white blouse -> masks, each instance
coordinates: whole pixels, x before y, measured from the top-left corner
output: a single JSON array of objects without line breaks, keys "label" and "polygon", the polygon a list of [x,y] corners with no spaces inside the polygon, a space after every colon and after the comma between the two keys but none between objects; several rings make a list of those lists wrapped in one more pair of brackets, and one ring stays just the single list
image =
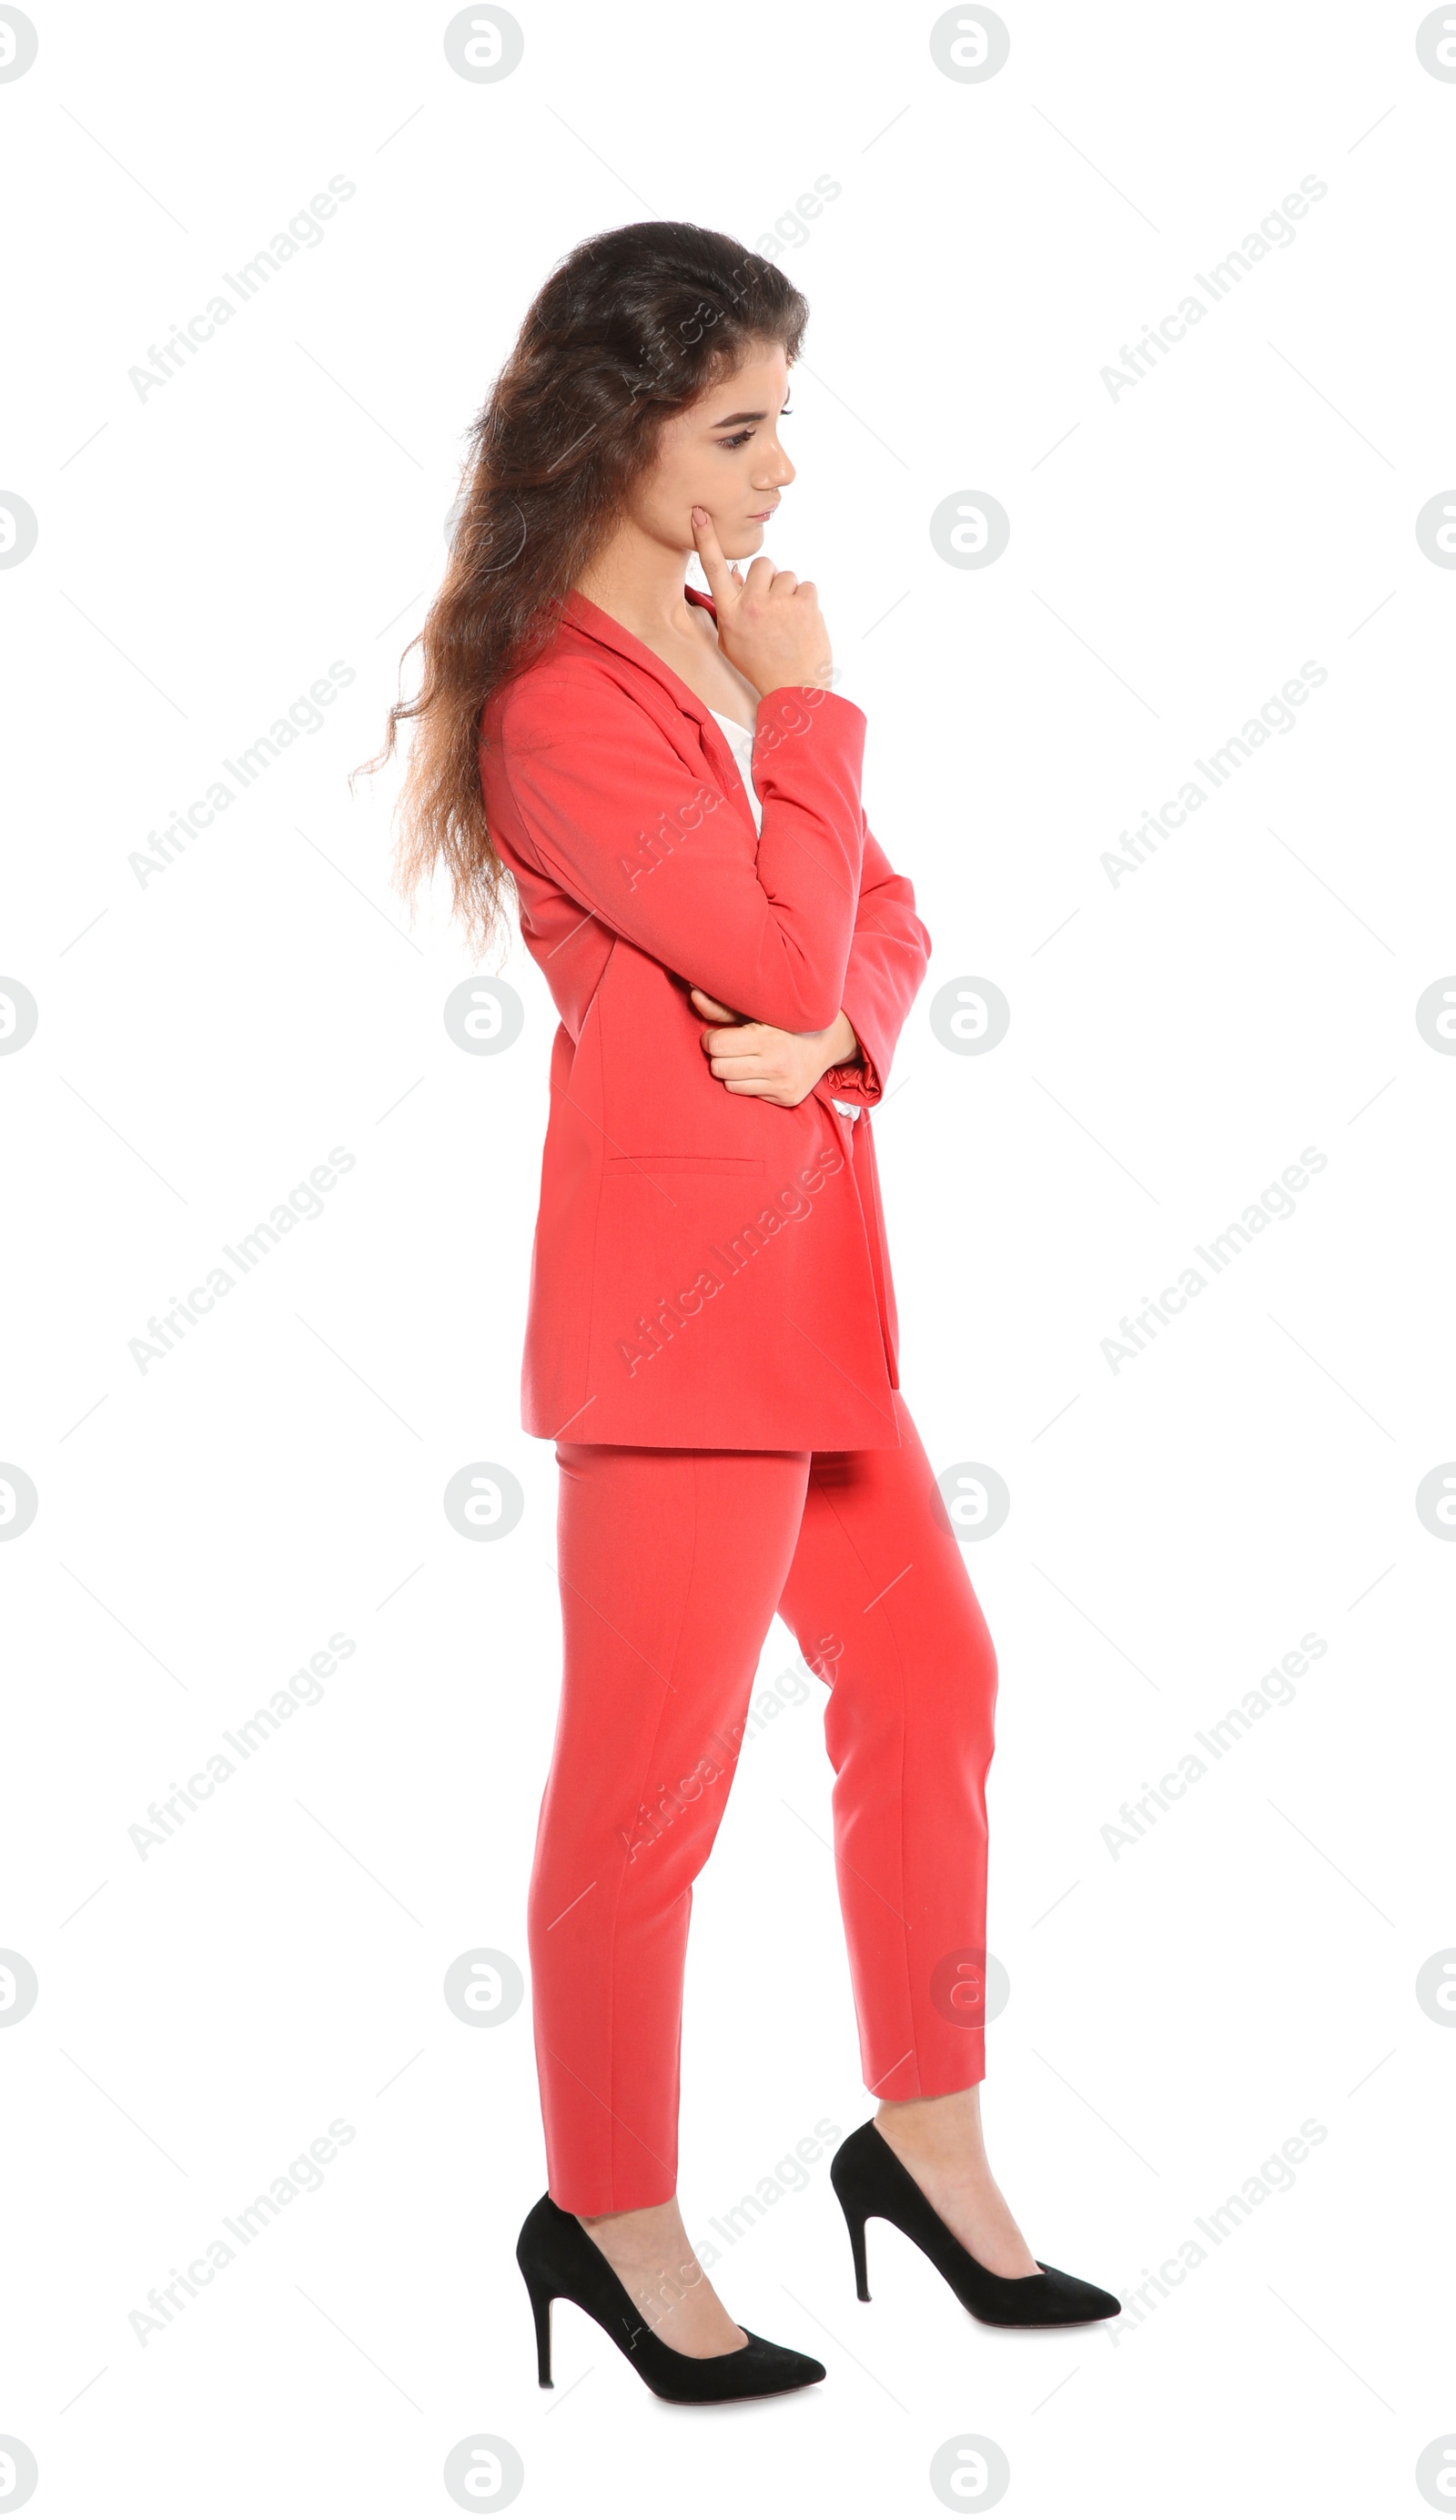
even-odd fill
[{"label": "white blouse", "polygon": [[[710,712],[722,729],[737,761],[756,829],[761,832],[761,803],[753,784],[751,766],[754,737],[752,729],[715,710]],[[836,1109],[852,1122],[859,1117],[861,1105],[833,1098]]]}]

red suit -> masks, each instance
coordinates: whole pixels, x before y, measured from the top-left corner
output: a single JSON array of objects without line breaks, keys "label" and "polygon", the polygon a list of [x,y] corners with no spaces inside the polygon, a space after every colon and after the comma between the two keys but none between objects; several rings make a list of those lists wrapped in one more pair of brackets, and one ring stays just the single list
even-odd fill
[{"label": "red suit", "polygon": [[[995,1652],[898,1382],[895,1311],[868,1111],[883,1099],[893,1049],[930,956],[912,890],[868,832],[859,796],[864,714],[833,692],[784,686],[759,702],[753,763],[760,834],[724,735],[706,705],[631,632],[574,591],[546,653],[493,695],[482,716],[481,774],[492,841],[518,882],[523,935],[559,1009],[523,1372],[523,1428],[557,1443],[564,1678],[552,1768],[541,1809],[528,1909],[533,2009],[551,2196],[583,2216],[658,2203],[674,2194],[681,1999],[691,1890],[721,1818],[762,1642],[777,1610],[826,1686],[837,1869],[867,2086],[889,2100],[963,2089],[982,2079],[986,1778],[996,1685]],[[844,1010],[864,1053],[793,1108],[725,1090],[703,1054],[692,984],[747,1016],[795,1032],[824,1029]],[[865,1106],[851,1126],[835,1097]]]}]

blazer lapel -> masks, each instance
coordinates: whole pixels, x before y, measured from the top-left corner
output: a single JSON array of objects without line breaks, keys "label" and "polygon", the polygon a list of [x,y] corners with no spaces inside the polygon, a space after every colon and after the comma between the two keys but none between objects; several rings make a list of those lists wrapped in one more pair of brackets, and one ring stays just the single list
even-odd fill
[{"label": "blazer lapel", "polygon": [[[741,798],[741,808],[756,847],[757,833],[737,760],[711,710],[659,655],[622,624],[572,587],[566,599],[562,617],[575,629],[620,654],[652,675],[673,699],[681,711],[697,720],[705,745],[713,750],[727,777],[723,784],[730,794],[737,788]],[[824,1077],[811,1089],[848,1157],[853,1176],[854,1137],[848,1121],[835,1109],[832,1090]],[[707,608],[716,621],[716,609],[709,596],[685,583],[685,599]]]},{"label": "blazer lapel", "polygon": [[[731,794],[736,786],[742,796],[742,809],[751,829],[755,827],[735,756],[712,711],[659,654],[616,619],[573,588],[567,593],[562,617],[586,636],[624,656],[653,676],[683,713],[692,716],[700,728],[701,738],[718,767],[720,781]],[[709,596],[685,583],[685,599],[704,608],[716,619],[715,606]]]},{"label": "blazer lapel", "polygon": [[[711,717],[710,711],[663,659],[621,623],[573,587],[567,592],[562,615],[587,636],[628,657],[654,675],[685,709],[700,718]],[[685,584],[685,599],[705,608],[716,618],[711,598]]]}]

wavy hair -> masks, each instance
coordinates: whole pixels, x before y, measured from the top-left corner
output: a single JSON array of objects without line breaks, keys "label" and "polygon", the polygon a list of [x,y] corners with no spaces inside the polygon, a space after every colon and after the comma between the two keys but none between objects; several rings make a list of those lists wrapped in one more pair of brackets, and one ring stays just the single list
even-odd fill
[{"label": "wavy hair", "polygon": [[407,899],[441,866],[450,878],[453,912],[481,955],[505,924],[501,898],[511,879],[487,830],[478,760],[482,709],[497,687],[531,662],[555,635],[567,595],[617,521],[626,488],[653,464],[661,426],[767,340],[796,358],[808,317],[807,301],[775,265],[724,234],[685,222],[650,220],[608,231],[585,240],[556,266],[535,297],[470,435],[446,571],[421,630],[404,652],[422,651],[418,694],[390,708],[384,749],[361,769],[373,774],[392,757],[401,724],[414,725],[398,805],[395,881]]}]

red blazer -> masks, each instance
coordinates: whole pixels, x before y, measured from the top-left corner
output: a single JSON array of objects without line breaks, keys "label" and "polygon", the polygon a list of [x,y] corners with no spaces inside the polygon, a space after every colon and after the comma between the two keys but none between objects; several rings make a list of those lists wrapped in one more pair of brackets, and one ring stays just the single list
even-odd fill
[{"label": "red blazer", "polygon": [[[894,874],[867,827],[859,795],[865,715],[842,696],[812,687],[780,687],[759,702],[752,774],[763,811],[760,837],[728,742],[708,707],[636,636],[573,589],[546,653],[493,694],[481,718],[480,772],[492,840],[518,885],[523,933],[558,1007],[523,1368],[522,1424],[532,1436],[651,1446],[814,1450],[896,1445],[897,1324],[868,1108],[882,1101],[891,1054],[931,952],[909,880]],[[864,1050],[864,1065],[835,1069],[794,1109],[730,1092],[709,1070],[691,984],[746,1015],[794,1032],[827,1027],[843,1008]],[[866,1106],[853,1124],[833,1108],[835,1095]]]}]

